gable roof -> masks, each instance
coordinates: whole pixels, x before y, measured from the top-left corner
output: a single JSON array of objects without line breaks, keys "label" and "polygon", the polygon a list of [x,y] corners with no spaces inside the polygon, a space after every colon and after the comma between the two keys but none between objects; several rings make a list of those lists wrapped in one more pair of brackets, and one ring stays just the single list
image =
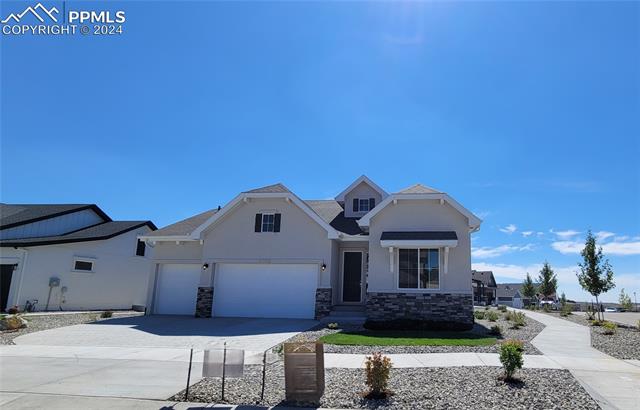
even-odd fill
[{"label": "gable roof", "polygon": [[413,185],[398,192],[400,194],[413,194],[434,193],[441,193],[441,192],[434,189],[426,186],[419,183]]},{"label": "gable roof", "polygon": [[475,280],[482,282],[486,288],[487,287],[496,288],[497,286],[494,276],[492,271],[479,271],[473,270],[472,273],[472,279]]},{"label": "gable roof", "polygon": [[281,183],[277,183],[275,184],[266,186],[259,188],[253,189],[248,191],[244,191],[244,193],[291,193],[291,191],[285,186]]},{"label": "gable roof", "polygon": [[41,246],[45,245],[102,240],[109,239],[143,226],[147,226],[153,230],[157,229],[155,225],[150,221],[109,221],[64,234],[55,236],[15,239],[0,240],[0,247],[33,246]]},{"label": "gable roof", "polygon": [[382,199],[386,198],[389,194],[365,175],[362,175],[358,178],[344,190],[335,197],[335,200],[342,202],[344,202],[346,194],[347,194],[361,183],[365,183],[375,190],[381,195]]},{"label": "gable roof", "polygon": [[95,204],[12,204],[0,203],[0,229],[6,229],[68,214],[81,211],[87,209],[91,209],[106,222],[111,221],[111,218],[107,215]]},{"label": "gable roof", "polygon": [[149,233],[145,236],[155,237],[168,236],[188,236],[198,227],[219,210],[218,208],[215,208],[174,223],[155,231]]},{"label": "gable roof", "polygon": [[[470,211],[464,207],[447,194],[442,192],[429,193],[417,192],[401,192],[392,194],[387,197],[379,204],[358,220],[358,224],[362,227],[368,227],[371,219],[378,213],[391,203],[400,200],[414,200],[418,199],[431,200],[439,200],[441,204],[447,203],[468,219],[468,225],[471,232],[478,231],[482,220],[476,216]],[[407,189],[417,187],[415,185]],[[427,188],[421,185],[419,186],[421,187]]]}]

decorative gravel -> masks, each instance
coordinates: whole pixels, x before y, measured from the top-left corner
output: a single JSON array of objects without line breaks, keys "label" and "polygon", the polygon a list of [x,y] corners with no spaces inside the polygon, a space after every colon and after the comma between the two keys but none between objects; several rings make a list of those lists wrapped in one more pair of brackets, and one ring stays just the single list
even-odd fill
[{"label": "decorative gravel", "polygon": [[591,333],[591,345],[596,349],[606,354],[622,360],[633,359],[640,360],[640,332],[639,328],[626,326],[619,324],[615,334],[611,335],[604,335],[604,327],[596,326],[591,326],[586,316],[573,314],[563,318],[560,314],[548,313],[552,316],[571,321],[578,324],[590,327]]},{"label": "decorative gravel", "polygon": [[[0,331],[0,345],[11,345],[16,344],[12,341],[18,337],[25,334],[50,329],[105,320],[109,319],[100,319],[100,312],[96,313],[79,313],[61,314],[27,315],[22,316],[28,321],[27,327],[21,329]],[[143,313],[135,312],[114,312],[113,318],[118,318],[141,315]]]},{"label": "decorative gravel", "polygon": [[[364,369],[327,369],[325,373],[325,392],[319,404],[321,407],[338,408],[432,409],[476,409],[480,408],[507,409],[599,409],[598,405],[584,390],[567,370],[525,369],[515,374],[521,382],[506,384],[498,379],[503,370],[496,367],[452,367],[448,368],[400,368],[391,370],[389,389],[395,393],[388,400],[368,400],[361,397],[366,390]],[[221,381],[217,378],[207,378],[191,386],[188,401],[210,403],[227,403],[241,405],[259,404],[272,406],[296,404],[285,402],[283,365],[281,361],[268,367],[265,388],[265,399],[260,403],[261,366],[246,366],[244,379],[227,379],[225,385],[225,401],[221,401]],[[184,390],[167,400],[184,401]]]},{"label": "decorative gravel", "polygon": [[[499,353],[499,343],[489,346],[357,346],[324,344],[325,353],[337,353],[370,354],[377,352],[389,354],[412,353],[451,353],[466,352]],[[524,341],[524,354],[538,355],[542,354],[529,342],[544,329],[544,325],[528,317],[526,319],[527,325],[518,329],[511,329],[511,322],[505,320],[501,311],[500,318],[495,322],[490,322],[486,320],[476,320],[473,331],[477,333],[489,335],[490,327],[497,324],[502,328],[502,337],[497,340],[516,339]],[[361,326],[345,325],[336,330],[328,329],[323,324],[312,329],[294,336],[285,342],[291,342],[314,341],[325,335],[342,331],[360,331],[365,330]]]}]

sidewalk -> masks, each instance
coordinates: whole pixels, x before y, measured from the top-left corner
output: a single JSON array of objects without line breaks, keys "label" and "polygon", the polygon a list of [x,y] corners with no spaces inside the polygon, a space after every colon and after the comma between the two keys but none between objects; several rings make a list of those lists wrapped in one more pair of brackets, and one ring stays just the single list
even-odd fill
[{"label": "sidewalk", "polygon": [[537,348],[549,359],[566,369],[570,370],[574,376],[603,409],[640,409],[640,366],[638,361],[625,361],[614,358],[591,347],[590,328],[569,321],[553,317],[549,315],[525,310],[521,310],[526,315],[546,326],[544,330],[532,340],[532,344]]}]

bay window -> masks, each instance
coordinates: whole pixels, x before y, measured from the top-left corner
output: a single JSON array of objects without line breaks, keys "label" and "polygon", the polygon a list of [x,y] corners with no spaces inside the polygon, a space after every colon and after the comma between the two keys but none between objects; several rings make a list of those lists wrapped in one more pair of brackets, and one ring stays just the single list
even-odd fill
[{"label": "bay window", "polygon": [[407,289],[439,289],[439,249],[427,249],[422,248],[418,249],[398,249],[399,283],[397,287]]}]

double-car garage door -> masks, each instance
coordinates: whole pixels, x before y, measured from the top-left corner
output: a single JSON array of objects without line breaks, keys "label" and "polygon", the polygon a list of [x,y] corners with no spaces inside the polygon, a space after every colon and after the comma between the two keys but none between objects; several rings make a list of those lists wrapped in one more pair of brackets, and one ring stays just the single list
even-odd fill
[{"label": "double-car garage door", "polygon": [[[318,264],[234,264],[217,264],[214,283],[214,303],[213,308],[214,316],[225,317],[303,318],[313,318],[315,310],[315,293],[317,286]],[[182,265],[168,264],[162,266],[159,272],[156,293],[155,314],[194,314],[197,290],[199,285],[201,272],[200,265]]]}]

